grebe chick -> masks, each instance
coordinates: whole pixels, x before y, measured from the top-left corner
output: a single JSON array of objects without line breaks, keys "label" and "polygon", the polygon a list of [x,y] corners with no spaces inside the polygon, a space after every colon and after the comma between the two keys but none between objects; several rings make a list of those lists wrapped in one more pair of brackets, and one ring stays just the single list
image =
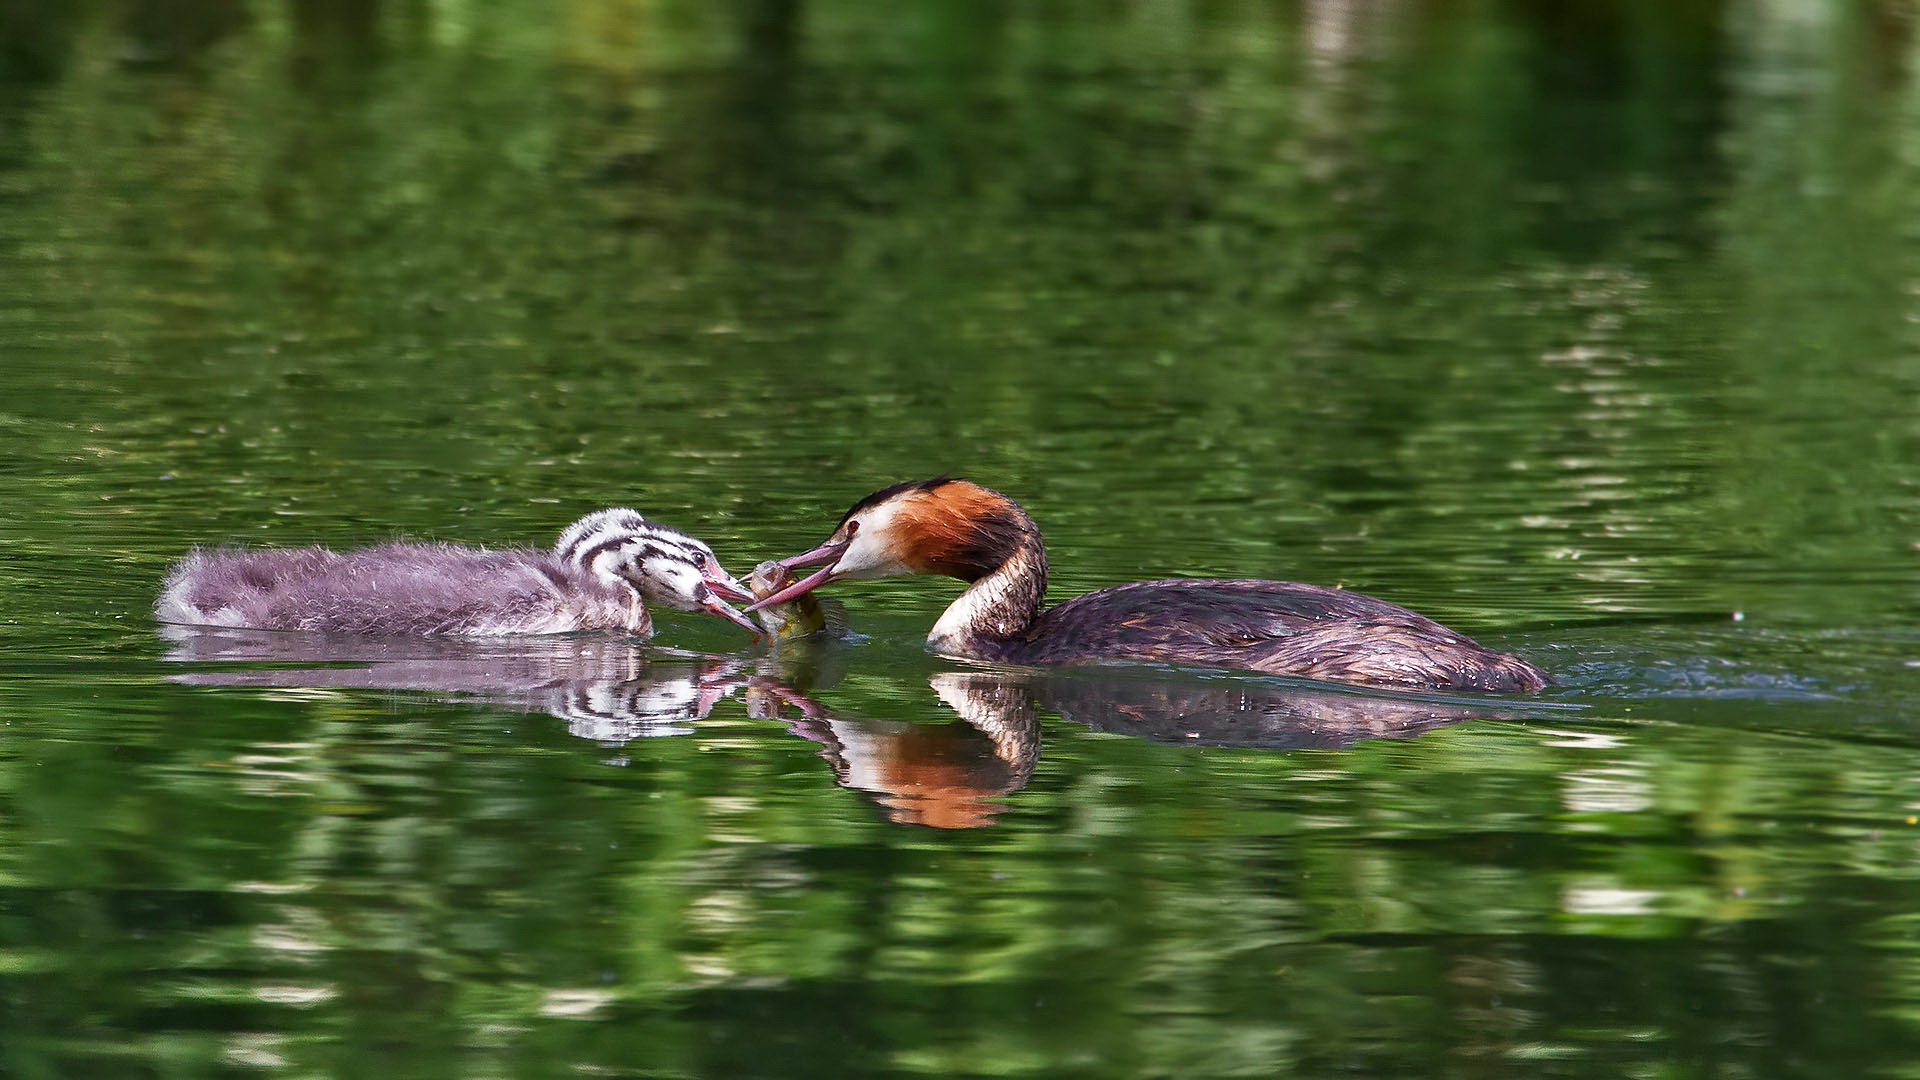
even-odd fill
[{"label": "grebe chick", "polygon": [[644,638],[653,631],[645,600],[723,617],[758,634],[758,626],[724,601],[749,601],[754,595],[725,572],[705,542],[648,521],[633,509],[615,508],[593,512],[567,528],[550,551],[528,548],[493,550],[442,543],[394,543],[337,553],[321,547],[251,551],[196,550],[171,568],[155,607],[162,622],[262,629],[409,635],[505,635],[618,629]]},{"label": "grebe chick", "polygon": [[749,606],[748,611],[786,601],[838,579],[928,573],[957,577],[970,585],[933,626],[926,644],[936,652],[966,658],[1021,664],[1059,664],[1122,660],[1182,663],[1387,687],[1532,691],[1545,686],[1545,675],[1523,659],[1484,648],[1463,635],[1397,605],[1342,589],[1267,580],[1182,579],[1141,582],[1098,590],[1046,609],[1047,557],[1038,528],[1026,512],[1006,496],[968,481],[942,477],[884,487],[853,504],[824,545],[782,561],[789,566],[825,565],[820,571]]}]

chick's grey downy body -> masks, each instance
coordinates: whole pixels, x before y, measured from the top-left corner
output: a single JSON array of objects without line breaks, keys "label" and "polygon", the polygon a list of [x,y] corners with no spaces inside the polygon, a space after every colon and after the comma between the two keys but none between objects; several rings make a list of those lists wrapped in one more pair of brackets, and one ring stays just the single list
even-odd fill
[{"label": "chick's grey downy body", "polygon": [[156,614],[162,621],[220,626],[312,631],[422,635],[457,634],[531,634],[600,629],[650,634],[652,622],[637,592],[605,586],[578,568],[559,563],[549,552],[527,549],[487,551],[448,545],[394,544],[339,553],[316,547],[251,552],[199,550],[177,565],[162,593]]},{"label": "chick's grey downy body", "polygon": [[617,630],[646,637],[653,627],[642,595],[688,609],[715,605],[700,583],[700,566],[713,555],[700,541],[645,521],[637,512],[617,509],[596,512],[571,526],[552,550],[521,548],[493,550],[443,543],[393,543],[341,552],[319,547],[259,550],[195,550],[171,570],[156,604],[156,616],[164,622],[262,629],[414,635],[502,635]]}]

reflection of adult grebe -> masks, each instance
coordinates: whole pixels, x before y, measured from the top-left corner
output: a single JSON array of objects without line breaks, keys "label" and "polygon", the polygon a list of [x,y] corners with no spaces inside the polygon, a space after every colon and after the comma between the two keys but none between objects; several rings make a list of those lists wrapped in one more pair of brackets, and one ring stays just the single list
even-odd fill
[{"label": "reflection of adult grebe", "polygon": [[933,690],[960,718],[952,723],[916,723],[843,716],[771,678],[752,678],[743,694],[750,716],[783,720],[793,732],[818,744],[839,785],[869,793],[893,822],[944,828],[988,826],[1005,807],[995,799],[1025,788],[1041,752],[1039,713],[1044,708],[1094,730],[1182,746],[1207,745],[1279,750],[1344,747],[1369,738],[1410,738],[1442,725],[1494,714],[1483,704],[1424,700],[1243,679],[1129,669],[1069,669],[948,672],[932,675]]},{"label": "reflection of adult grebe", "polygon": [[651,523],[631,509],[607,509],[590,514],[564,531],[551,551],[526,548],[495,551],[441,543],[394,543],[339,553],[318,547],[248,551],[195,550],[172,569],[155,608],[158,619],[170,623],[285,630],[405,635],[527,635],[589,630],[622,630],[638,636],[650,636],[652,624],[643,599],[723,617],[758,633],[758,627],[725,602],[751,600],[753,595],[724,571],[708,546],[689,535]]},{"label": "reflection of adult grebe", "polygon": [[1338,589],[1278,581],[1185,579],[1142,582],[1103,589],[1046,609],[1047,559],[1037,526],[1019,506],[999,493],[963,480],[939,478],[883,488],[854,503],[824,545],[782,561],[788,567],[825,563],[825,568],[754,605],[779,604],[837,579],[927,573],[959,577],[970,585],[933,626],[927,644],[948,655],[1021,664],[1060,664],[1108,660],[1148,660],[1233,668],[1351,683],[1418,688],[1529,691],[1545,686],[1543,673],[1522,659],[1490,650],[1423,616],[1379,599]]},{"label": "reflection of adult grebe", "polygon": [[871,794],[892,822],[943,828],[971,828],[989,825],[1004,806],[990,800],[1025,788],[1040,753],[1040,726],[1024,688],[1003,683],[990,674],[947,672],[932,676],[933,689],[961,718],[951,723],[920,723],[837,716],[777,684],[753,680],[744,694],[750,714],[763,719],[782,719],[793,732],[820,745],[819,756],[829,764],[839,785]]},{"label": "reflection of adult grebe", "polygon": [[1203,745],[1278,750],[1346,747],[1371,738],[1409,738],[1454,722],[1508,715],[1489,708],[1490,703],[1430,700],[1231,677],[1205,678],[1183,672],[1173,676],[1148,670],[1117,668],[1080,668],[1036,673],[1027,680],[1040,704],[1067,720],[1100,732],[1126,735],[1174,745]]}]

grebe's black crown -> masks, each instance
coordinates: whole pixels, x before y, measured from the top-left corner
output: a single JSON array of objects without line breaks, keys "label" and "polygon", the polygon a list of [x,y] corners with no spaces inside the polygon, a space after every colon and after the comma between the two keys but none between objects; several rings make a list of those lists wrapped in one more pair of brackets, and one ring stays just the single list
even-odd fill
[{"label": "grebe's black crown", "polygon": [[915,491],[930,491],[964,478],[942,475],[926,480],[901,482],[878,489],[856,501],[840,519],[840,525],[862,511],[882,503],[900,494]]}]

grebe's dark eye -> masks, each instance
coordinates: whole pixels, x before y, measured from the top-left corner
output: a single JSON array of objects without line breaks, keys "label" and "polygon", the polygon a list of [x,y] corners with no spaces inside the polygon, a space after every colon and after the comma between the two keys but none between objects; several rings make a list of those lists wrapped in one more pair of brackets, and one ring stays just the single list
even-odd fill
[{"label": "grebe's dark eye", "polygon": [[852,539],[858,531],[860,522],[851,520],[845,524],[845,534],[847,539]]}]

